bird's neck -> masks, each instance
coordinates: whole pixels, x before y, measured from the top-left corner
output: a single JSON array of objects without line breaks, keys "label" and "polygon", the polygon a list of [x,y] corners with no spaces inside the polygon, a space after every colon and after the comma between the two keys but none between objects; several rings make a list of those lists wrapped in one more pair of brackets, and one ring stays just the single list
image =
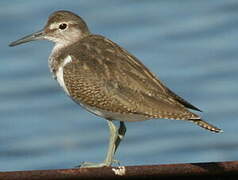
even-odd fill
[{"label": "bird's neck", "polygon": [[54,46],[50,56],[49,57],[48,63],[50,70],[53,75],[54,79],[56,77],[56,73],[60,65],[61,65],[60,56],[63,53],[61,53],[63,49],[67,46],[68,46],[68,44],[66,45],[67,44],[56,43]]}]

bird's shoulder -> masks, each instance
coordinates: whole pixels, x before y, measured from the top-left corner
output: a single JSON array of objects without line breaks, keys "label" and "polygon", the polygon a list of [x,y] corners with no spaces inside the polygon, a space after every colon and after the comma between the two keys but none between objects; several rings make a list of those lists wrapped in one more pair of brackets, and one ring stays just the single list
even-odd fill
[{"label": "bird's shoulder", "polygon": [[72,46],[67,51],[73,59],[75,63],[75,67],[79,68],[81,66],[85,67],[80,70],[92,71],[91,72],[92,77],[98,76],[104,79],[117,81],[120,84],[124,84],[124,86],[141,91],[147,91],[151,94],[156,93],[154,94],[161,93],[166,94],[167,90],[163,84],[146,66],[141,63],[139,59],[134,56],[129,52],[114,42],[103,36],[99,35],[90,35]]}]

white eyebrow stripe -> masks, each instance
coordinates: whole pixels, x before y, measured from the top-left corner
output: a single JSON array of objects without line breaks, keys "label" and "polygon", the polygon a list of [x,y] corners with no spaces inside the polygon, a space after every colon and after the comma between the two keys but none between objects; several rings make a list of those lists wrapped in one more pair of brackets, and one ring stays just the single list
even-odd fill
[{"label": "white eyebrow stripe", "polygon": [[59,24],[60,23],[55,22],[55,23],[50,24],[49,29],[53,29],[58,28]]},{"label": "white eyebrow stripe", "polygon": [[61,22],[55,22],[51,24],[50,23],[49,29],[57,29],[59,25],[60,24],[64,23],[70,25],[70,24],[74,24],[74,22],[73,21],[63,22],[65,21]]}]

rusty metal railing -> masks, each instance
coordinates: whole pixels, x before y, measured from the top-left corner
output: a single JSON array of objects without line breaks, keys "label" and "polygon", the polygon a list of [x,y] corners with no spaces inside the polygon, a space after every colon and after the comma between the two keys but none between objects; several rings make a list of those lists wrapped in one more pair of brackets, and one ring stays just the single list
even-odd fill
[{"label": "rusty metal railing", "polygon": [[231,161],[229,162],[220,162],[198,163],[175,164],[159,165],[133,166],[106,167],[100,168],[82,168],[68,169],[46,170],[17,171],[11,172],[0,172],[0,180],[44,180],[48,179],[55,180],[94,179],[158,179],[175,179],[182,178],[182,180],[186,179],[190,179],[192,180],[196,179],[207,178],[210,180],[217,179],[221,180],[224,179],[228,180],[233,179],[235,180],[238,179],[238,161]]}]

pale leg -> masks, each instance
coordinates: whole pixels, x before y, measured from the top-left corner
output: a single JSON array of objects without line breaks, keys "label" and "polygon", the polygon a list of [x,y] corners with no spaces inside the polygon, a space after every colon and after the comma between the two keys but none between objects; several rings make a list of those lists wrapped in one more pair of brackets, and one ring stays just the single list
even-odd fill
[{"label": "pale leg", "polygon": [[107,120],[109,128],[110,133],[108,149],[107,153],[106,158],[103,163],[95,163],[85,162],[79,167],[96,167],[111,166],[111,164],[115,162],[118,163],[118,161],[113,159],[114,157],[114,155],[118,147],[126,132],[126,128],[124,123],[122,122],[120,122],[120,126],[118,130],[117,128],[111,120]]}]

